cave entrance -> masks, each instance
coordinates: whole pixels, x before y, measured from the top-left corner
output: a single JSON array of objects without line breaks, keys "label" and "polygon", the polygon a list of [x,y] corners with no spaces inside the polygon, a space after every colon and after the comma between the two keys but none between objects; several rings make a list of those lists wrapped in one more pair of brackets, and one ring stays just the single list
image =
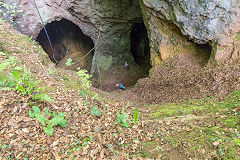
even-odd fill
[{"label": "cave entrance", "polygon": [[151,67],[152,67],[150,61],[150,53],[149,40],[146,27],[145,26],[143,22],[142,23],[138,23],[134,24],[130,35],[131,39],[131,52],[136,63],[142,68],[148,72]]},{"label": "cave entrance", "polygon": [[202,67],[206,65],[208,63],[212,53],[212,49],[211,44],[210,46],[207,42],[206,44],[195,44],[196,47],[197,57],[198,60],[197,60],[200,67]]},{"label": "cave entrance", "polygon": [[[55,63],[58,67],[66,69],[77,70],[77,68],[85,69],[89,71],[90,71],[92,63],[93,53],[94,55],[94,49],[93,51],[94,45],[93,40],[89,37],[83,34],[82,30],[76,25],[70,21],[69,21],[65,19],[58,21],[54,21],[46,25],[46,29],[48,33],[52,43],[53,49],[51,47],[48,40],[46,35],[44,29],[41,30],[37,38],[37,40],[45,51],[46,52],[47,52],[51,61]],[[67,63],[65,62],[71,62],[69,63],[65,64]]]}]

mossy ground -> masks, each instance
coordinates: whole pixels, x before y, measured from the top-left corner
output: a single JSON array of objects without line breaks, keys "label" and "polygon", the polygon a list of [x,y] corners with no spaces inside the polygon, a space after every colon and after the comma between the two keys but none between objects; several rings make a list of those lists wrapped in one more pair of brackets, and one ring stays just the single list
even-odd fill
[{"label": "mossy ground", "polygon": [[[220,159],[240,159],[240,146],[233,139],[240,139],[240,90],[236,90],[231,94],[223,101],[219,102],[214,99],[214,97],[206,99],[200,99],[190,100],[185,103],[173,103],[164,105],[156,106],[154,111],[150,115],[152,120],[169,121],[179,123],[181,123],[181,120],[191,115],[194,118],[186,120],[189,121],[181,127],[186,129],[180,129],[168,135],[165,134],[164,130],[159,129],[155,134],[157,141],[150,141],[144,144],[143,145],[144,151],[140,152],[143,157],[156,157],[156,155],[162,155],[162,159],[170,156],[165,153],[164,148],[167,148],[171,150],[175,150],[180,155],[186,154],[193,155],[198,159],[204,159],[204,157]],[[166,147],[166,144],[171,145]]]},{"label": "mossy ground", "polygon": [[240,40],[240,33],[237,33],[234,38],[238,40]]}]

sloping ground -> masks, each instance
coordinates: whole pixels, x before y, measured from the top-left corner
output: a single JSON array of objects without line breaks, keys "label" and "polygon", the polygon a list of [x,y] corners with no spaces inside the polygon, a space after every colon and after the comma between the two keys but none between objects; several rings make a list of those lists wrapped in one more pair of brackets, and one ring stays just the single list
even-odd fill
[{"label": "sloping ground", "polygon": [[[20,61],[19,65],[25,64],[26,68],[29,68],[34,79],[42,81],[38,85],[46,87],[42,92],[47,93],[55,102],[43,102],[35,100],[28,96],[24,96],[20,93],[13,90],[0,90],[0,159],[54,159],[58,160],[63,159],[127,159],[131,158],[140,159],[148,158],[167,159],[239,159],[240,157],[240,91],[235,91],[222,102],[217,102],[214,97],[210,98],[195,100],[190,100],[185,103],[157,105],[144,105],[138,106],[140,115],[138,125],[134,125],[132,116],[136,107],[133,103],[122,101],[116,102],[101,98],[104,95],[111,97],[111,94],[102,92],[98,95],[91,91],[84,93],[80,81],[75,72],[63,70],[53,67],[47,56],[39,46],[27,37],[20,34],[6,24],[0,23],[0,48],[5,53],[0,56],[0,64],[7,58],[6,53]],[[69,125],[65,127],[55,126],[53,136],[47,135],[43,130],[43,125],[35,118],[30,118],[29,112],[33,105],[39,107],[41,111],[47,118],[52,117],[47,113],[60,112],[68,113],[65,117]],[[128,116],[130,128],[125,127],[120,124],[115,124],[117,117],[116,112],[120,113],[124,110]],[[93,107],[98,107],[101,116],[97,116],[93,111]]]},{"label": "sloping ground", "polygon": [[171,59],[163,65],[155,67],[152,71],[150,77],[139,80],[137,84],[123,92],[119,91],[114,92],[115,95],[124,95],[119,97],[123,99],[127,99],[132,101],[136,101],[143,104],[156,104],[172,102],[179,102],[194,98],[198,99],[206,97],[215,96],[220,100],[222,100],[228,95],[235,90],[240,90],[240,62],[235,62],[231,64],[223,63],[216,66],[206,66],[202,67],[191,62],[190,58],[185,56],[181,56],[174,59]]}]

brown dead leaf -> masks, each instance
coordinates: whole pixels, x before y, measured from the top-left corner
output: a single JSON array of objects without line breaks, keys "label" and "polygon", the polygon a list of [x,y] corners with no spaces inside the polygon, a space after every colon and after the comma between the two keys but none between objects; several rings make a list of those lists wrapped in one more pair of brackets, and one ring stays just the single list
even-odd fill
[{"label": "brown dead leaf", "polygon": [[103,149],[100,153],[100,155],[99,159],[103,159],[104,157],[104,151]]},{"label": "brown dead leaf", "polygon": [[189,127],[187,127],[184,129],[188,132],[192,131],[193,130]]},{"label": "brown dead leaf", "polygon": [[62,157],[57,154],[58,153],[53,152],[53,154],[55,158],[55,160],[61,160]]}]

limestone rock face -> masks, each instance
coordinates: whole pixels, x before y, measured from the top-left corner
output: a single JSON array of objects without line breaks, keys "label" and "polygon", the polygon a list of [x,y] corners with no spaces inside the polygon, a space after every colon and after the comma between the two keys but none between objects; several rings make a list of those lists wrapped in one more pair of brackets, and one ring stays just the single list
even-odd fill
[{"label": "limestone rock face", "polygon": [[140,2],[144,18],[145,24],[147,26],[149,35],[153,63],[157,63],[176,54],[188,53],[198,51],[195,44],[209,44],[212,48],[212,58],[217,61],[221,59],[225,59],[229,58],[234,59],[239,58],[239,38],[238,34],[240,30],[240,22],[239,18],[240,10],[240,3],[236,0],[161,0],[140,0]]},{"label": "limestone rock face", "polygon": [[[209,62],[217,62],[223,60],[232,61],[238,60],[240,56],[240,5],[239,0],[42,0],[40,1],[36,0],[38,8],[43,20],[44,24],[47,25],[57,21],[66,20],[71,22],[79,27],[84,35],[91,39],[94,45],[94,53],[80,66],[87,66],[93,75],[100,76],[111,86],[117,81],[128,79],[137,69],[135,57],[139,55],[145,55],[146,45],[145,41],[149,42],[150,50],[150,55],[144,56],[150,59],[153,67],[161,64],[169,58],[180,55],[189,59],[195,59],[190,63],[197,62],[201,67]],[[17,29],[23,33],[36,39],[42,31],[43,27],[35,5],[34,1],[22,0],[2,0],[6,3],[16,7],[24,12],[16,12],[14,16],[14,20],[20,23],[16,25]],[[59,57],[65,56],[64,60],[58,66],[64,66],[67,58],[82,57],[86,54],[89,47],[81,47],[84,42],[80,40],[81,43],[72,43],[65,46],[58,46],[58,49],[63,48],[64,52]],[[131,37],[131,31],[134,25],[142,22],[142,17],[147,30],[148,40],[145,35],[138,37],[145,37],[144,39],[136,39],[138,48],[132,48]],[[131,67],[129,72],[125,68],[121,69],[125,62]],[[109,84],[112,77],[111,72],[122,78],[113,79]],[[70,34],[77,32],[69,32],[66,37],[75,37]],[[138,55],[132,55],[130,51],[136,51]],[[77,44],[72,48],[67,48],[66,46],[72,46],[72,44]],[[3,12],[7,9],[0,6]],[[6,19],[10,16],[2,14]],[[65,51],[71,53],[67,55]],[[63,29],[68,27],[61,26]],[[67,28],[64,32],[68,32]],[[79,51],[79,48],[84,48]],[[69,41],[64,43],[71,43]],[[90,65],[85,63],[91,63]]]},{"label": "limestone rock face", "polygon": [[[96,72],[97,63],[103,74],[112,67],[123,65],[127,62],[132,65],[134,61],[130,51],[130,34],[133,24],[141,21],[141,13],[138,1],[134,0],[40,0],[42,1],[36,0],[39,10],[45,25],[52,23],[50,22],[58,21],[65,19],[72,22],[78,26],[86,36],[88,36],[94,41],[94,55],[91,70],[92,73]],[[36,39],[43,28],[33,0],[32,1],[24,0],[14,0],[12,2],[5,0],[5,3],[12,5],[19,6],[16,8],[22,10],[27,15],[25,16],[21,13],[16,13],[15,21],[20,22],[17,26],[17,29],[23,33]]]}]

